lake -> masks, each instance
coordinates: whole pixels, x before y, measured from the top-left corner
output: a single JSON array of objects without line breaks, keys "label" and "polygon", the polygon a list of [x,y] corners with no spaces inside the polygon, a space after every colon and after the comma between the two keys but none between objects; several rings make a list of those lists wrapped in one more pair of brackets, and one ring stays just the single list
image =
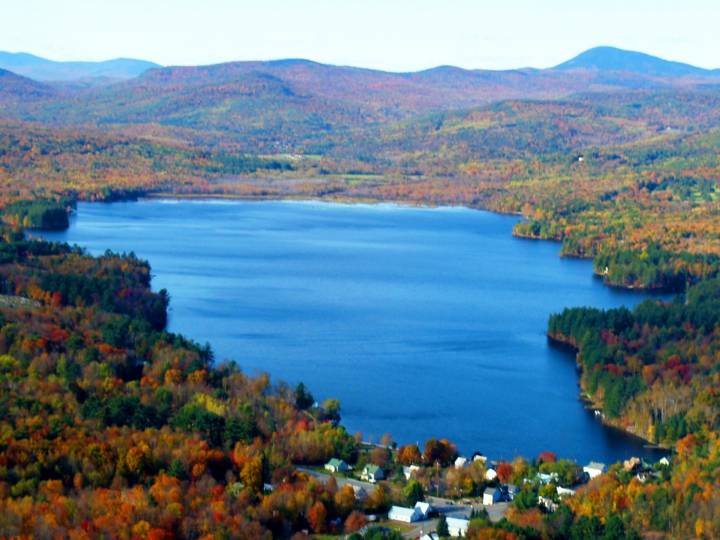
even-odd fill
[{"label": "lake", "polygon": [[94,255],[107,250],[132,251],[152,264],[154,289],[167,288],[171,297],[169,329],[212,345],[218,360],[234,358],[246,373],[268,372],[275,381],[304,382],[319,401],[332,396],[341,400],[344,426],[376,441],[387,431],[400,443],[421,442],[432,436],[448,437],[464,452],[479,450],[492,458],[533,457],[546,449],[582,462],[593,460],[611,462],[634,455],[653,456],[641,441],[601,425],[579,400],[576,368],[573,356],[548,345],[545,333],[548,316],[566,306],[629,307],[646,298],[645,294],[608,288],[592,276],[591,262],[559,258],[559,244],[516,239],[510,235],[517,218],[462,208],[415,208],[392,205],[349,205],[314,202],[175,201],[151,200],[130,203],[80,203],[69,230],[42,236],[85,246]]}]

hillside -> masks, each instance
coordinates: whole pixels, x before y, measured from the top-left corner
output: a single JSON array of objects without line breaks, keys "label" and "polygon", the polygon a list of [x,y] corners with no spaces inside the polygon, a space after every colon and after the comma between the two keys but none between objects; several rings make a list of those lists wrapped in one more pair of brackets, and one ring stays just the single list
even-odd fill
[{"label": "hillside", "polygon": [[[29,100],[3,112],[6,118],[65,126],[101,125],[130,130],[138,136],[162,129],[165,135],[194,144],[237,148],[244,152],[273,153],[322,153],[336,145],[336,139],[356,138],[357,132],[399,122],[421,121],[429,115],[476,108],[508,100],[558,100],[581,94],[608,95],[642,90],[648,92],[681,88],[685,91],[696,91],[718,80],[712,72],[668,70],[661,73],[650,64],[644,72],[644,64],[623,60],[596,62],[598,67],[591,69],[569,69],[566,64],[550,70],[527,69],[502,71],[468,70],[447,66],[411,73],[398,73],[323,64],[300,59],[263,62],[235,62],[206,66],[152,68],[134,78],[112,84],[96,85],[58,85],[41,100]],[[580,66],[589,66],[598,55],[590,50],[586,59],[576,59]]]},{"label": "hillside", "polygon": [[56,95],[53,89],[43,84],[18,75],[4,69],[0,69],[0,108],[4,102],[22,103],[33,102],[40,98],[50,99]]},{"label": "hillside", "polygon": [[87,61],[55,61],[25,53],[13,53],[0,51],[0,68],[12,71],[20,75],[39,81],[70,81],[88,79],[129,79],[139,75],[148,69],[158,67],[155,63],[142,60],[123,58],[95,62]]},{"label": "hillside", "polygon": [[[44,84],[0,69],[0,467],[0,537],[79,538],[307,538],[307,534],[348,534],[367,525],[366,513],[382,518],[391,505],[411,505],[431,493],[454,499],[453,509],[503,483],[521,487],[502,522],[492,524],[481,511],[471,522],[466,538],[557,539],[720,538],[720,402],[718,362],[720,355],[720,99],[713,73],[700,73],[630,53],[599,50],[552,70],[472,71],[446,66],[416,73],[390,73],[292,60],[152,69],[135,78],[102,87]],[[669,464],[619,463],[586,484],[580,465],[547,453],[495,464],[481,460],[456,468],[457,448],[445,439],[400,448],[362,445],[342,428],[337,400],[317,404],[308,389],[246,376],[233,362],[216,363],[211,350],[165,331],[170,291],[151,291],[151,268],[132,254],[91,257],[76,247],[26,240],[23,227],[67,227],[67,213],[78,199],[113,201],[142,195],[388,201],[427,205],[464,205],[520,215],[515,236],[561,241],[560,255],[593,259],[597,277],[612,286],[681,292],[674,301],[649,301],[632,310],[570,309],[550,319],[548,334],[578,350],[582,389],[604,421],[675,450]],[[362,493],[304,471],[340,457],[359,471],[371,463],[385,470],[388,479]],[[372,531],[352,540],[401,537]],[[419,467],[408,481],[401,466]]]}]

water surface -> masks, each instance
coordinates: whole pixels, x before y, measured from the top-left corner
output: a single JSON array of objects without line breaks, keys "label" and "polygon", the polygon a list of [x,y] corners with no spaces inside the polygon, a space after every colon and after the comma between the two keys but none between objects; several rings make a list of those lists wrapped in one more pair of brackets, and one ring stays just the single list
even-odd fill
[{"label": "water surface", "polygon": [[154,288],[167,288],[171,294],[170,329],[212,345],[218,359],[235,358],[247,373],[265,372],[292,383],[304,380],[317,399],[340,398],[344,425],[376,440],[387,431],[400,443],[422,441],[431,436],[449,437],[465,452],[480,450],[493,458],[532,457],[545,449],[583,462],[591,459],[610,462],[633,455],[650,455],[640,441],[602,426],[578,399],[577,375],[573,357],[548,345],[544,332],[549,315],[567,306],[611,307],[638,303],[645,295],[606,288],[592,276],[590,262],[560,259],[558,244],[514,239],[510,233],[516,218],[461,208],[420,209],[386,205],[345,205],[313,202],[152,201],[132,203],[80,204],[69,231],[44,236],[79,244],[95,255],[107,250],[132,251],[151,262]]}]

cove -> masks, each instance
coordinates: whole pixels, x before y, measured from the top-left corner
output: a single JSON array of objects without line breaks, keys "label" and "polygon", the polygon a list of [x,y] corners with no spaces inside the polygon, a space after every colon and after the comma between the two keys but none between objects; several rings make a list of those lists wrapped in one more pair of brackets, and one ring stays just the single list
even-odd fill
[{"label": "cove", "polygon": [[154,289],[167,288],[171,297],[169,330],[211,344],[218,360],[233,358],[248,373],[268,372],[275,381],[304,382],[318,400],[333,397],[341,401],[344,426],[375,440],[388,431],[398,443],[421,442],[432,436],[450,438],[465,454],[478,449],[492,458],[533,457],[545,449],[581,462],[593,460],[612,462],[634,455],[655,457],[642,441],[601,425],[579,400],[576,367],[572,355],[548,345],[545,333],[548,316],[564,307],[585,305],[603,308],[634,305],[649,295],[605,287],[592,276],[591,262],[559,258],[559,244],[512,238],[511,229],[518,218],[463,208],[417,208],[392,205],[348,205],[322,202],[145,200],[131,203],[80,203],[68,231],[43,234],[44,238],[78,244],[96,256],[108,250],[132,252],[151,261]]}]

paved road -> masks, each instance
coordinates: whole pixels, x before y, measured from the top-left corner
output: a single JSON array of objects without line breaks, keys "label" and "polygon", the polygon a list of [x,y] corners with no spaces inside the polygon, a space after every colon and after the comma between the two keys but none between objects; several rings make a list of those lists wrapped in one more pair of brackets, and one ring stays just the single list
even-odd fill
[{"label": "paved road", "polygon": [[347,484],[352,486],[364,488],[368,494],[375,491],[376,485],[371,483],[339,476],[335,476],[324,472],[302,467],[296,467],[296,469],[321,480],[326,481],[331,477],[334,477],[339,487]]}]

